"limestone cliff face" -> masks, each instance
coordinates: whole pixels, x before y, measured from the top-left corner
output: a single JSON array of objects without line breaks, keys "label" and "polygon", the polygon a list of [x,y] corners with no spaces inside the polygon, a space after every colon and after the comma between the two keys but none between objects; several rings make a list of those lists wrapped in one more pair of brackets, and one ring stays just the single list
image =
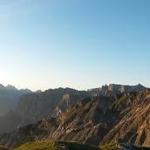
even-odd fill
[{"label": "limestone cliff face", "polygon": [[[59,88],[57,89],[51,89],[41,93],[36,93],[29,95],[23,96],[20,100],[16,110],[21,116],[22,121],[20,125],[20,126],[23,125],[31,123],[35,123],[35,122],[40,120],[44,117],[52,117],[56,115],[55,113],[57,113],[56,108],[60,109],[62,112],[64,111],[83,98],[87,96],[87,93],[83,91],[79,91],[72,89],[68,88],[62,89],[64,88]],[[64,97],[68,96],[67,97],[67,98]]]},{"label": "limestone cliff face", "polygon": [[[25,95],[21,96],[21,97],[18,104],[16,109],[10,112],[9,112],[2,117],[0,117],[0,133],[9,132],[15,130],[15,129],[28,124],[35,123],[40,120],[46,117],[46,118],[55,117],[56,117],[59,109],[61,113],[62,112],[65,111],[77,102],[84,98],[88,96],[88,93],[84,91],[78,91],[73,89],[67,88],[60,88],[56,89],[50,89],[46,91],[42,92],[38,92]],[[66,100],[66,95],[68,95]]]},{"label": "limestone cliff face", "polygon": [[50,139],[68,141],[68,140],[73,141],[75,141],[83,143],[88,143],[98,145],[100,141],[103,137],[110,129],[116,120],[117,116],[117,112],[111,112],[111,108],[110,107],[114,100],[115,100],[114,97],[107,97],[101,96],[103,97],[87,98],[83,99],[82,101],[78,102],[73,106],[70,108],[65,112],[60,113],[58,117],[54,119],[43,119],[39,122],[36,124],[27,125],[27,126],[19,128],[16,130],[12,132],[7,134],[3,134],[0,138],[0,144],[2,144],[8,146],[13,147],[23,142],[23,143],[32,140]]},{"label": "limestone cliff face", "polygon": [[104,138],[103,141],[105,143],[113,142],[114,141],[118,141],[133,144],[141,145],[146,146],[150,145],[150,92],[144,92],[140,93],[134,98],[132,103],[130,105],[130,111],[126,112],[126,115],[112,128]]},{"label": "limestone cliff face", "polygon": [[[103,97],[96,97],[93,99],[84,99],[83,101],[78,103],[67,112],[63,113],[60,117],[61,124],[59,126],[51,136],[50,134],[50,138],[58,140],[61,140],[66,141],[71,140],[84,143],[88,143],[98,145],[103,136],[107,133],[110,127],[109,125],[113,124],[114,123],[114,119],[117,115],[115,113],[111,113],[109,106],[113,103],[114,99],[113,97],[105,97],[101,96]],[[108,121],[108,118],[112,118],[110,119]]]},{"label": "limestone cliff face", "polygon": [[[106,85],[101,87],[101,88],[89,90],[90,91],[80,91],[68,88],[49,89],[43,92],[39,91],[30,94],[24,95],[19,98],[19,101],[16,109],[10,112],[9,112],[2,117],[0,117],[0,133],[9,132],[17,128],[31,123],[35,123],[40,120],[44,117],[57,117],[59,113],[63,112],[67,110],[73,105],[79,101],[87,97],[103,96],[107,96],[109,97],[113,96],[115,97],[120,94],[125,93],[127,94],[133,92],[137,92],[142,91],[146,88],[141,85],[129,86],[123,85],[109,84],[111,85]],[[3,95],[10,96],[8,97],[14,98],[12,95],[4,92],[6,87],[0,85],[0,105],[1,103],[1,90],[3,91]],[[7,85],[7,90],[15,92],[18,90],[16,88],[9,85],[8,87]],[[19,92],[24,93],[25,91],[29,93],[31,92],[27,90],[22,90]],[[0,106],[0,110],[2,110],[3,106],[1,104]],[[118,106],[122,108],[122,105]],[[116,108],[119,109],[121,108]]]},{"label": "limestone cliff face", "polygon": [[135,92],[144,91],[146,89],[143,85],[139,84],[131,86],[127,85],[113,84],[108,84],[110,85],[105,85],[99,88],[91,89],[89,91],[90,94],[94,96],[101,96],[99,95],[107,96],[111,96],[109,95],[113,96],[124,93],[128,93]]},{"label": "limestone cliff face", "polygon": [[[55,111],[58,112],[55,118],[47,117],[44,119],[42,116],[42,120],[35,124],[31,124],[17,129],[10,133],[4,134],[0,137],[0,144],[2,144],[11,147],[24,143],[28,141],[35,140],[49,139],[65,141],[75,141],[77,142],[98,145],[101,143],[108,143],[117,142],[133,144],[145,146],[150,145],[150,89],[140,90],[141,91],[123,92],[114,94],[93,96],[86,95],[85,93],[73,93],[68,96],[68,91],[60,93],[60,102],[56,106],[65,110],[63,111]],[[69,105],[68,99],[69,99],[75,95],[79,95],[73,99],[72,105]],[[41,106],[43,107],[40,111],[39,107],[36,111],[37,113],[39,109],[41,114],[45,107]],[[65,105],[69,106],[66,110],[64,106]],[[24,110],[26,107],[23,104]],[[81,98],[85,96],[87,98]],[[31,112],[29,110],[26,112]],[[54,97],[57,95],[53,95]],[[27,115],[31,115],[30,113]],[[75,99],[78,98],[79,100]]]}]

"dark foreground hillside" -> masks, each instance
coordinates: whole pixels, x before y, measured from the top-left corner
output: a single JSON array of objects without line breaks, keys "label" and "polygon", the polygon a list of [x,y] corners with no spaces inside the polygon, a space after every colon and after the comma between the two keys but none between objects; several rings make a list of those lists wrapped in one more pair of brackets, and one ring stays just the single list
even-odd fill
[{"label": "dark foreground hillside", "polygon": [[30,142],[24,144],[18,147],[13,149],[9,149],[2,146],[0,146],[0,150],[150,150],[150,147],[134,146],[135,145],[123,144],[119,144],[111,143],[113,144],[102,145],[99,147],[94,146],[85,144],[82,144],[74,142],[61,142],[63,141],[57,142],[53,142],[49,140],[48,141],[44,141]]},{"label": "dark foreground hillside", "polygon": [[55,143],[48,141],[43,141],[39,142],[33,142],[27,143],[15,149],[16,150],[38,150],[36,149],[41,150],[101,150],[97,147],[88,145],[85,145],[73,142],[55,142]]}]

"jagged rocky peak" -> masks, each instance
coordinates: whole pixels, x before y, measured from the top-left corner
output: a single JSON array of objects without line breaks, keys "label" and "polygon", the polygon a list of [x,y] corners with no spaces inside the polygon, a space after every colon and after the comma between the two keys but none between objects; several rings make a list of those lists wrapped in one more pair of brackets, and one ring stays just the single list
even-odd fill
[{"label": "jagged rocky peak", "polygon": [[19,89],[14,86],[10,84],[9,84],[5,86],[1,84],[0,85],[0,90],[13,91],[13,92],[18,91],[28,93],[30,93],[33,92],[29,89]]},{"label": "jagged rocky peak", "polygon": [[111,92],[116,91],[117,92],[118,91],[122,93],[127,92],[138,92],[143,90],[146,89],[142,84],[132,85],[128,85],[114,84],[108,84],[110,85],[106,85],[101,88],[103,89],[107,89],[109,91],[113,91]]},{"label": "jagged rocky peak", "polygon": [[36,93],[42,93],[42,90],[38,90],[36,91],[34,92]]},{"label": "jagged rocky peak", "polygon": [[[0,144],[5,145],[9,145],[11,147],[33,140],[52,139],[58,141],[75,141],[80,143],[84,143],[97,145],[102,144],[108,144],[117,142],[137,145],[146,146],[150,145],[150,132],[149,128],[150,124],[150,90],[146,88],[146,90],[138,92],[132,92],[128,95],[123,93],[119,95],[115,96],[105,96],[87,97],[75,103],[68,110],[64,112],[57,110],[58,114],[57,117],[51,119],[42,117],[42,120],[35,124],[31,124],[17,129],[10,133],[0,136]],[[62,98],[64,98],[64,100],[68,100],[70,98],[65,94],[69,92],[61,93],[60,96],[59,106],[61,106]],[[40,113],[46,109],[45,106]]]},{"label": "jagged rocky peak", "polygon": [[5,88],[4,85],[0,84],[0,89],[4,89]]},{"label": "jagged rocky peak", "polygon": [[8,90],[17,90],[17,88],[16,87],[9,84],[6,86],[7,91]]},{"label": "jagged rocky peak", "polygon": [[105,95],[106,96],[112,95],[112,96],[123,93],[139,92],[144,90],[147,88],[145,87],[141,84],[133,85],[129,85],[113,84],[109,84],[107,85],[108,84],[101,86],[103,87],[88,90],[91,94],[93,96]]},{"label": "jagged rocky peak", "polygon": [[16,87],[9,84],[6,86],[5,86],[1,84],[0,85],[0,90],[17,90],[17,88]]}]

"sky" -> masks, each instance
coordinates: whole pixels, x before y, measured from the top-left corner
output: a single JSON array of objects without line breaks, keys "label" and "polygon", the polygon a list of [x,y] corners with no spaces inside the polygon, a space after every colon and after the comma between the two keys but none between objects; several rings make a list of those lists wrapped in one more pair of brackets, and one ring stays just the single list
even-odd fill
[{"label": "sky", "polygon": [[0,83],[5,85],[10,84],[14,85],[19,88],[29,88],[33,90],[63,87],[69,87],[79,89],[86,89],[98,87],[104,84],[114,83],[127,84],[136,84],[140,83],[150,87],[150,8],[150,0],[0,0]]}]

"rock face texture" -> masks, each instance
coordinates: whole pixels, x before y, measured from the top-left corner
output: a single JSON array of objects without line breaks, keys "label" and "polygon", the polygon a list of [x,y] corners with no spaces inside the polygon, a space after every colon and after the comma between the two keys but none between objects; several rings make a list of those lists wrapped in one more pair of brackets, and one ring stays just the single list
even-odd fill
[{"label": "rock face texture", "polygon": [[[3,109],[3,105],[1,105],[1,96],[10,97],[8,98],[14,99],[15,98],[18,103],[16,109],[11,111],[0,117],[0,134],[5,132],[9,132],[17,128],[28,124],[35,123],[43,118],[56,117],[62,112],[66,111],[67,110],[73,105],[85,98],[88,97],[101,97],[99,96],[115,97],[120,94],[125,93],[127,94],[133,92],[137,92],[142,91],[146,88],[140,84],[133,86],[111,84],[110,85],[106,85],[101,87],[102,88],[93,89],[86,91],[80,91],[68,88],[49,89],[43,92],[39,91],[35,92],[34,93],[28,90],[22,90],[18,91],[15,87],[9,85],[9,86],[5,87],[1,85],[0,86],[0,111],[2,106]],[[18,97],[17,97],[15,92],[20,93]],[[13,100],[11,102],[16,103]],[[25,95],[24,96],[25,93],[29,93]],[[4,104],[3,102],[2,100],[2,104]],[[14,94],[13,96],[11,95]]]},{"label": "rock face texture", "polygon": [[109,95],[114,96],[122,93],[126,93],[137,92],[145,90],[145,87],[143,85],[139,84],[132,86],[127,85],[113,84],[108,84],[110,85],[105,85],[99,88],[91,89],[87,91],[91,94],[89,95],[98,96],[102,96],[100,95],[107,96],[111,96]]},{"label": "rock face texture", "polygon": [[[92,144],[96,145],[113,143],[115,142],[132,144],[144,146],[150,146],[150,89],[144,89],[137,91],[137,90],[129,92],[118,92],[115,94],[109,94],[94,96],[87,97],[82,99],[83,94],[81,94],[80,100],[76,101],[66,109],[62,112],[58,111],[57,115],[50,119],[44,118],[36,124],[32,124],[22,127],[20,127],[12,132],[4,134],[0,136],[0,144],[5,145],[9,147],[14,147],[21,144],[29,141],[33,141],[45,139],[52,139],[58,141],[74,141],[82,143]],[[69,94],[63,92],[60,96],[62,101],[62,97],[63,95],[63,100],[67,101],[68,106],[68,99],[71,97],[63,94]],[[63,104],[61,100],[58,107],[63,109]]]},{"label": "rock face texture", "polygon": [[130,110],[124,112],[125,114],[115,126],[110,130],[106,136],[104,136],[103,141],[104,143],[108,143],[116,141],[118,141],[126,143],[141,145],[145,146],[149,146],[150,144],[150,92],[148,91],[144,91],[146,92],[142,92],[135,95],[133,101],[131,98],[130,107],[128,107],[126,108]]},{"label": "rock face texture", "polygon": [[15,110],[9,112],[0,118],[0,133],[9,132],[14,130],[22,126],[27,125],[33,123],[35,123],[40,120],[44,118],[57,117],[58,114],[68,109],[77,102],[84,98],[88,96],[88,93],[84,91],[79,91],[72,89],[68,88],[62,89],[64,88],[59,88],[57,89],[50,89],[44,92],[38,92],[25,95],[21,96],[20,99],[20,100]]},{"label": "rock face texture", "polygon": [[38,92],[22,96],[17,106],[16,110],[8,113],[3,117],[0,118],[0,132],[11,132],[9,133],[5,133],[0,136],[0,144],[9,147],[15,147],[29,141],[33,141],[47,139],[52,139],[58,141],[75,141],[81,143],[92,144],[97,145],[102,144],[117,143],[115,142],[132,144],[144,146],[150,146],[150,90],[145,88],[141,85],[131,86],[127,86],[111,84],[110,85],[106,85],[101,88],[94,89],[86,91],[79,91],[72,89],[68,88],[64,89],[62,88],[51,90],[53,89],[48,90],[44,92]]}]

